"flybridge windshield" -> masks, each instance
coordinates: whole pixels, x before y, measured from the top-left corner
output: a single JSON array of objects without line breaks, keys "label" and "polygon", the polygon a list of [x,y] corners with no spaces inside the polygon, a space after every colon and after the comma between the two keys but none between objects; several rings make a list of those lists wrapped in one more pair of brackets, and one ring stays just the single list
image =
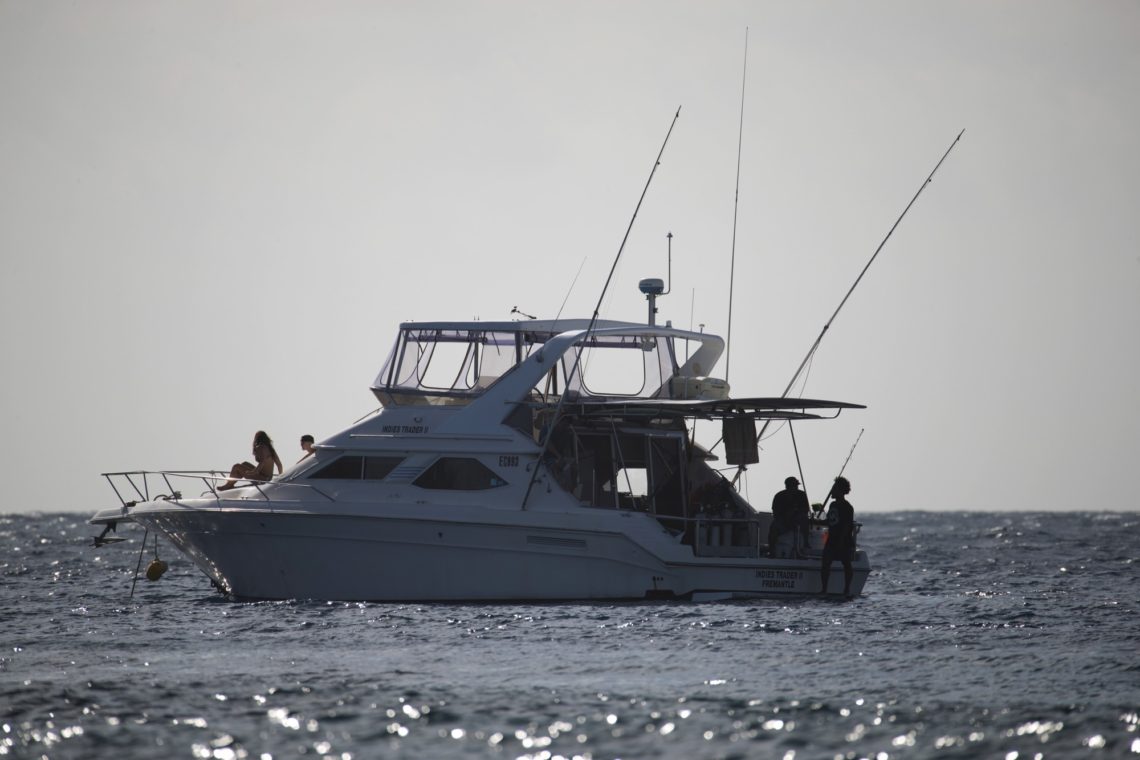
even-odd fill
[{"label": "flybridge windshield", "polygon": [[[552,329],[524,329],[531,326],[521,322],[514,330],[489,328],[405,326],[372,388],[383,403],[462,404],[476,396],[537,351],[563,329],[583,329],[585,325],[561,324]],[[558,396],[568,388],[579,396],[645,398],[654,397],[678,368],[671,337],[639,334],[632,331],[622,334],[604,332],[592,334],[584,347],[580,344],[561,355],[556,372],[548,373],[534,389],[545,397]],[[579,368],[573,371],[578,352],[583,352]]]},{"label": "flybridge windshield", "polygon": [[526,358],[550,336],[523,333],[458,329],[425,329],[413,328],[402,330],[396,346],[377,379],[376,387],[424,392],[469,394],[478,389],[487,387],[511,368]]}]

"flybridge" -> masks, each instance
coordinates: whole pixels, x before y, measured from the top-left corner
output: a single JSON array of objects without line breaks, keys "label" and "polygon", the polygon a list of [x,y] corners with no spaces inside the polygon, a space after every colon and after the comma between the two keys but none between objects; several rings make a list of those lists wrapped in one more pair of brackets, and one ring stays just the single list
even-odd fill
[{"label": "flybridge", "polygon": [[531,358],[550,361],[534,391],[535,397],[549,402],[567,391],[575,398],[611,399],[692,398],[699,394],[721,397],[728,391],[723,382],[702,377],[715,364],[724,347],[719,336],[663,326],[600,320],[589,330],[589,320],[536,320],[505,322],[439,322],[402,324],[395,344],[371,388],[383,405],[465,405]]}]

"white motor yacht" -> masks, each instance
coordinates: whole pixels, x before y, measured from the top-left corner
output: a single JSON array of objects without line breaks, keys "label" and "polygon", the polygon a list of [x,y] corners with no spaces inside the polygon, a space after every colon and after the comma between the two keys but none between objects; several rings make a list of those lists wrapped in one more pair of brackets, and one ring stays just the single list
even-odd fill
[{"label": "white motor yacht", "polygon": [[[123,504],[97,513],[90,522],[105,526],[97,546],[118,523],[136,522],[175,545],[231,598],[395,601],[719,599],[804,596],[821,593],[820,558],[826,528],[813,523],[808,541],[778,553],[769,548],[770,513],[756,511],[714,465],[719,461],[693,437],[697,421],[719,421],[729,475],[757,460],[756,421],[828,419],[859,404],[790,398],[732,398],[725,382],[709,375],[724,350],[720,336],[653,324],[652,296],[649,324],[588,320],[543,320],[404,323],[372,389],[382,408],[315,446],[315,453],[268,482],[244,482],[222,491],[225,474],[180,471],[104,473]],[[861,593],[871,568],[864,550],[854,554],[851,596]],[[836,562],[826,592],[843,594],[845,574]]]}]

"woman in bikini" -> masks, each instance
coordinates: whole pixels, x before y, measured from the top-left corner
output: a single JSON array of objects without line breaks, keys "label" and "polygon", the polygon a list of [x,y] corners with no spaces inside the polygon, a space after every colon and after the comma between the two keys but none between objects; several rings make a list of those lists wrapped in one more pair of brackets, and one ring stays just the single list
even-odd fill
[{"label": "woman in bikini", "polygon": [[264,431],[257,431],[254,437],[252,451],[256,464],[245,461],[233,465],[226,482],[218,487],[218,491],[228,490],[234,488],[238,480],[261,481],[269,481],[273,476],[275,466],[279,475],[283,470],[283,465],[273,446],[271,439]]}]

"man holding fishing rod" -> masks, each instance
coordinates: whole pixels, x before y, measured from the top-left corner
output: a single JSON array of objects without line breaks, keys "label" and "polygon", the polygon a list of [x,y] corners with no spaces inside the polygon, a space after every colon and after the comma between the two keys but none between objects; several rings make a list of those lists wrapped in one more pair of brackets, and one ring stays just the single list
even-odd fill
[{"label": "man holding fishing rod", "polygon": [[835,481],[830,494],[834,500],[827,512],[828,534],[822,554],[821,569],[821,595],[827,595],[830,569],[832,562],[837,559],[841,561],[844,571],[844,596],[849,597],[853,573],[852,560],[855,550],[855,524],[853,506],[845,499],[851,490],[850,482],[840,475]]}]

